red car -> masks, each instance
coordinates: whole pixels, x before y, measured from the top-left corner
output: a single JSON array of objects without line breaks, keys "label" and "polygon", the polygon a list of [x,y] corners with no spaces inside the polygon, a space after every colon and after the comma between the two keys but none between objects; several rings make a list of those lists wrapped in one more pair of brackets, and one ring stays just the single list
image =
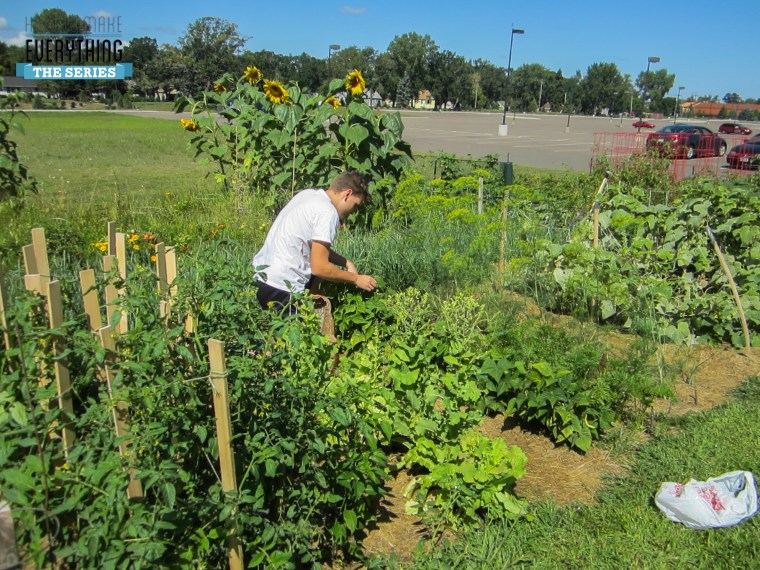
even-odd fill
[{"label": "red car", "polygon": [[657,152],[663,156],[676,159],[681,158],[690,159],[700,157],[706,157],[725,156],[727,148],[727,144],[725,140],[705,127],[691,124],[672,124],[664,127],[655,132],[648,135],[646,143],[647,148]]},{"label": "red car", "polygon": [[752,130],[740,124],[732,123],[725,123],[719,126],[718,132],[724,134],[740,134],[747,135],[751,134]]},{"label": "red car", "polygon": [[650,129],[655,128],[655,124],[647,121],[641,120],[633,122],[632,126],[635,128],[646,128]]}]

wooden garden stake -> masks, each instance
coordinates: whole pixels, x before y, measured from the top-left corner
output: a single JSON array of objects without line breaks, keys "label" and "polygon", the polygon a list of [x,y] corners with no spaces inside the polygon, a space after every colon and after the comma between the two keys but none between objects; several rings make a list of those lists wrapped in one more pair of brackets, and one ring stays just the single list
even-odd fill
[{"label": "wooden garden stake", "polygon": [[727,262],[721,250],[712,230],[708,224],[707,231],[720,262],[721,267],[727,278],[739,315],[741,324],[745,339],[745,352],[747,356],[751,357],[751,339],[739,292]]},{"label": "wooden garden stake", "polygon": [[[64,360],[60,358],[55,358],[53,366],[55,376],[59,407],[65,412],[66,422],[63,427],[62,436],[64,447],[64,452],[68,457],[68,451],[72,447],[75,437],[75,433],[69,424],[74,415],[69,371]],[[46,285],[47,309],[51,329],[58,329],[63,323],[63,310],[60,281],[55,280]],[[52,348],[55,357],[61,356],[65,349],[65,340],[59,335],[53,335]]]},{"label": "wooden garden stake", "polygon": [[598,201],[595,201],[593,208],[593,248],[598,250],[599,244],[599,216],[600,206]]},{"label": "wooden garden stake", "polygon": [[116,229],[117,225],[115,221],[111,221],[107,223],[108,249],[107,254],[113,256],[117,256],[116,247]]},{"label": "wooden garden stake", "polygon": [[484,184],[483,177],[479,177],[478,182],[479,182],[478,187],[478,214],[483,214],[483,202],[484,188]]},{"label": "wooden garden stake", "polygon": [[[118,273],[122,280],[126,281],[127,274],[126,269],[126,235],[123,233],[116,233],[115,237],[116,245],[116,256],[118,264]],[[122,295],[123,288],[118,291]]]},{"label": "wooden garden stake", "polygon": [[[235,491],[237,487],[233,449],[231,445],[232,433],[229,406],[226,363],[224,355],[224,342],[209,338],[208,343],[210,371],[210,381],[212,386],[214,410],[216,421],[222,484],[223,492]],[[234,529],[228,541],[230,569],[235,570],[244,568],[242,545]]]},{"label": "wooden garden stake", "polygon": [[165,319],[169,314],[169,304],[165,298],[169,292],[167,272],[166,245],[162,242],[156,243],[156,272],[158,280],[158,284],[159,292],[162,298],[160,302],[160,316]]},{"label": "wooden garden stake", "polygon": [[[122,287],[117,290],[117,296],[122,299],[126,294],[126,289],[123,284],[126,283],[127,274],[126,265],[126,237],[124,233],[115,233],[116,253],[116,257],[118,270],[118,274],[122,282]],[[128,330],[128,318],[123,305],[120,308],[121,314],[121,318],[117,326],[117,332],[125,334]]]},{"label": "wooden garden stake", "polygon": [[50,274],[44,230],[43,228],[34,228],[32,231],[32,244],[26,245],[22,249],[25,265],[25,286],[27,290],[33,291],[41,295],[45,295],[46,287],[50,280]]},{"label": "wooden garden stake", "polygon": [[[112,281],[109,279],[105,286],[106,320],[107,324],[115,328],[115,314],[116,310],[115,306],[118,295],[116,288]],[[103,257],[103,271],[109,276],[112,272],[116,263],[116,257],[114,256],[108,255]],[[124,315],[122,314],[121,318],[123,319]]]},{"label": "wooden garden stake", "polygon": [[11,347],[11,343],[6,315],[7,307],[8,306],[3,274],[1,263],[0,266],[0,328],[2,328],[3,338],[5,350],[9,350]]},{"label": "wooden garden stake", "polygon": [[[113,337],[114,332],[111,326],[101,327],[97,332],[102,345],[106,352],[106,357],[102,371],[102,377],[106,382],[109,395],[112,401],[114,425],[117,438],[121,438],[119,445],[119,452],[122,457],[128,456],[131,441],[126,437],[129,431],[128,420],[128,408],[127,403],[116,399],[113,389],[114,375],[112,369],[114,362],[115,343]],[[127,489],[128,499],[138,499],[143,497],[143,489],[140,481],[136,476],[135,468],[129,468],[129,483]]]},{"label": "wooden garden stake", "polygon": [[98,294],[96,287],[95,273],[93,269],[85,269],[79,273],[84,308],[88,321],[89,327],[91,332],[95,333],[103,326]]},{"label": "wooden garden stake", "polygon": [[34,251],[34,257],[36,264],[38,274],[50,278],[50,273],[46,243],[45,233],[43,228],[35,228],[31,230],[32,236],[32,243]]}]

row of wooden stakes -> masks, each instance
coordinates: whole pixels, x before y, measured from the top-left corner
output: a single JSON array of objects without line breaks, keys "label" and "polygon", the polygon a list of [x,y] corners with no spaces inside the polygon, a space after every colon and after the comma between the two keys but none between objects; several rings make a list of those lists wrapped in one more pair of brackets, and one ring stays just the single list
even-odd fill
[{"label": "row of wooden stakes", "polygon": [[[116,222],[108,222],[108,250],[103,259],[103,272],[109,276],[116,270],[121,288],[117,289],[114,280],[109,279],[104,287],[105,325],[103,319],[94,269],[81,270],[79,276],[83,303],[90,331],[98,338],[106,353],[106,358],[99,372],[100,379],[104,381],[113,404],[113,419],[116,436],[120,439],[119,454],[126,456],[130,447],[129,430],[129,410],[126,402],[119,400],[113,388],[115,357],[115,337],[128,331],[128,316],[119,306],[118,299],[127,294],[124,284],[127,280],[127,234],[116,232]],[[229,406],[226,363],[223,342],[209,338],[209,379],[212,389],[218,439],[222,488],[225,492],[236,491],[237,485],[233,451],[231,445],[232,433]],[[50,326],[54,331],[63,324],[63,306],[60,281],[51,277],[44,228],[36,228],[31,231],[32,243],[22,248],[25,268],[24,284],[26,289],[44,297]],[[58,432],[62,441],[64,455],[68,457],[77,437],[70,422],[74,415],[70,375],[65,359],[59,358],[65,349],[65,339],[59,335],[53,335],[52,346],[58,405],[69,421],[60,426]],[[176,293],[177,261],[175,248],[156,243],[156,274],[161,295],[160,315],[168,319]],[[10,333],[7,318],[8,299],[4,285],[4,278],[0,267],[0,321],[5,349],[13,347],[13,337]],[[138,501],[144,497],[142,485],[133,467],[129,471],[128,498]],[[242,545],[236,538],[229,541],[231,569],[243,568]],[[189,333],[194,332],[195,324],[189,315],[185,322],[185,330]]]}]

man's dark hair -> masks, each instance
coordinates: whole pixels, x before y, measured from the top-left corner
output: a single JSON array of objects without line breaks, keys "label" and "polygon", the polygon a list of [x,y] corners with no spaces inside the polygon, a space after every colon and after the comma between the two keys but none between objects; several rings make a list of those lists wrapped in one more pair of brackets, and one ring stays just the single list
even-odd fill
[{"label": "man's dark hair", "polygon": [[334,178],[330,186],[330,189],[338,191],[348,188],[352,189],[353,194],[366,199],[368,196],[368,190],[367,183],[363,176],[357,171],[353,170],[349,170],[338,175]]}]

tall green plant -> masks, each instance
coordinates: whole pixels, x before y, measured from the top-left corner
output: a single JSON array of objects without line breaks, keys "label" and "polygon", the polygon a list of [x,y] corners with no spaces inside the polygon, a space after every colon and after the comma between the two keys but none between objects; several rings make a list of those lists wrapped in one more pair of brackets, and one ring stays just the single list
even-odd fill
[{"label": "tall green plant", "polygon": [[265,80],[257,67],[249,66],[237,80],[228,73],[216,83],[213,90],[202,93],[200,99],[184,98],[175,107],[179,111],[191,106],[192,119],[181,119],[182,126],[193,134],[190,143],[197,155],[218,163],[217,181],[272,196],[280,190],[294,191],[306,187],[324,187],[335,174],[346,169],[358,170],[370,179],[372,188],[385,178],[397,179],[407,158],[411,158],[411,148],[402,140],[403,126],[399,112],[375,114],[363,98],[365,83],[360,71],[354,70],[344,78],[331,80],[327,95],[306,93],[295,83],[284,85],[276,81]]},{"label": "tall green plant", "polygon": [[17,150],[17,143],[10,138],[10,130],[14,129],[22,133],[24,132],[23,125],[15,119],[18,114],[26,116],[24,112],[16,109],[17,99],[15,95],[10,95],[0,100],[0,109],[10,108],[10,115],[0,114],[0,200],[20,196],[27,190],[37,193],[37,186],[36,181],[29,172],[27,166],[20,161]]}]

